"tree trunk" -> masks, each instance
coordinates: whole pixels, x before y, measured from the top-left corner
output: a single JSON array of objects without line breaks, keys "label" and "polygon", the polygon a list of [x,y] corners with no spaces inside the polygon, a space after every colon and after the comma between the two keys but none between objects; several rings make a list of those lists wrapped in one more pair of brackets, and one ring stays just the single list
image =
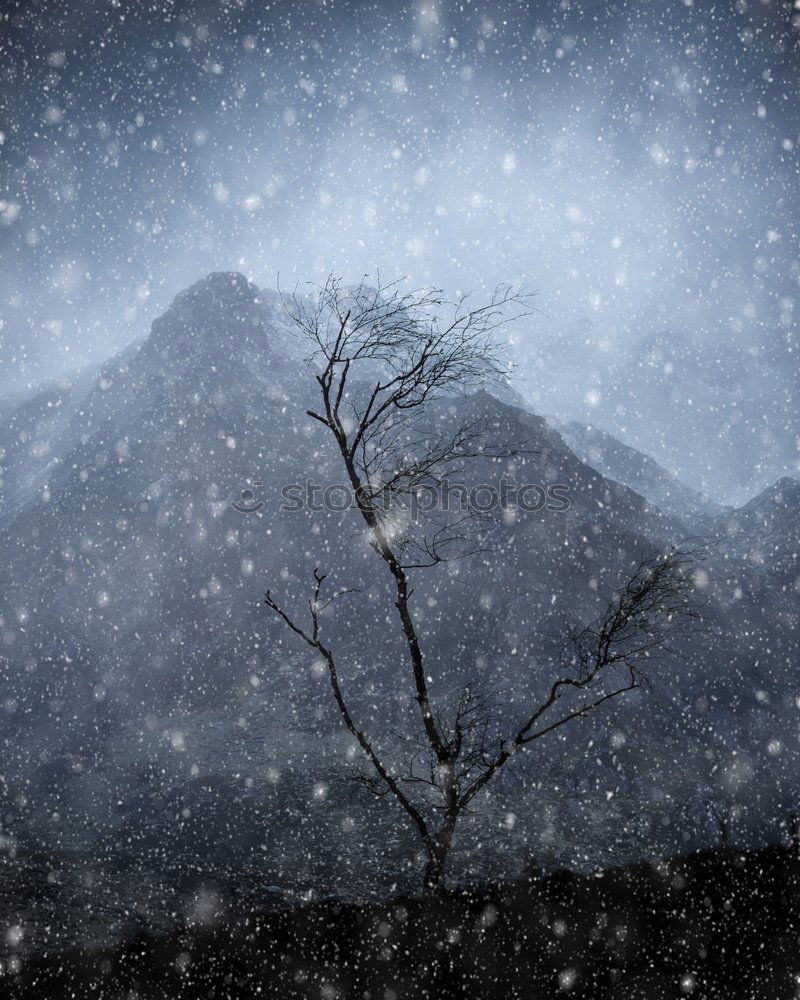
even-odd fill
[{"label": "tree trunk", "polygon": [[428,850],[428,859],[425,870],[423,885],[425,891],[431,894],[435,894],[443,888],[443,876],[449,851],[452,844],[456,821],[456,816],[450,816],[445,825],[436,836]]},{"label": "tree trunk", "polygon": [[423,885],[426,892],[430,894],[435,894],[442,890],[442,878],[445,867],[447,850],[437,845],[433,852],[429,856],[425,869]]}]

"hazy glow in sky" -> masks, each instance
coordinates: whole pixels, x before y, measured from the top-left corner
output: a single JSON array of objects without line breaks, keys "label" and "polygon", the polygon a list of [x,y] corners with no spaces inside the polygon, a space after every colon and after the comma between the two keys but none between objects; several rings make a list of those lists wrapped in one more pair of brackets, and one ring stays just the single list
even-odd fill
[{"label": "hazy glow in sky", "polygon": [[799,290],[798,185],[800,11],[779,0],[625,2],[369,3],[313,2],[62,2],[12,3],[0,26],[0,361],[3,391],[106,357],[141,335],[180,289],[212,270],[239,268],[263,286],[317,279],[332,270],[354,279],[373,271],[480,295],[499,281],[524,281],[539,289],[542,314],[517,333],[522,389],[544,413],[598,422],[721,497],[797,470],[798,428],[797,302]]}]

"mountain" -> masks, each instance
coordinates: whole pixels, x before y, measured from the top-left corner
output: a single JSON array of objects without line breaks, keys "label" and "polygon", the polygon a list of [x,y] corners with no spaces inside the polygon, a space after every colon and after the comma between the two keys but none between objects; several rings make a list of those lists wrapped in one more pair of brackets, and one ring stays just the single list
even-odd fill
[{"label": "mountain", "polygon": [[[80,928],[91,938],[171,919],[194,905],[196,893],[300,895],[325,886],[347,896],[413,879],[411,834],[385,802],[377,805],[348,781],[354,753],[314,660],[261,602],[268,586],[294,613],[303,614],[315,566],[331,574],[330,584],[359,590],[323,622],[338,652],[354,712],[378,741],[402,727],[410,704],[390,591],[353,511],[313,501],[293,510],[284,490],[341,484],[342,471],[323,429],[305,413],[315,396],[313,367],[277,296],[230,272],[211,275],[180,294],[143,342],[58,389],[41,390],[0,423],[8,463],[0,558],[7,574],[0,598],[0,705],[4,706],[3,886],[8,911],[27,907],[32,943]],[[462,486],[477,491],[562,486],[567,509],[512,509],[492,516],[481,551],[415,578],[414,606],[428,658],[439,664],[437,694],[446,699],[468,680],[493,693],[499,720],[513,719],[552,679],[565,623],[592,618],[644,550],[686,537],[688,517],[711,517],[719,545],[696,578],[712,609],[707,629],[654,669],[652,697],[633,699],[603,720],[590,719],[498,783],[465,825],[453,860],[455,876],[508,871],[528,860],[587,868],[698,842],[708,835],[708,802],[736,801],[743,835],[762,838],[800,793],[796,749],[780,736],[792,722],[797,630],[782,573],[796,551],[797,495],[788,485],[748,510],[720,512],[680,489],[652,462],[601,437],[601,451],[585,457],[550,422],[524,408],[515,395],[482,391],[438,401],[419,428],[440,434],[466,423],[483,426],[484,440],[519,443],[515,458],[470,462]],[[732,538],[752,520],[772,538],[772,560],[757,565]],[[32,902],[28,882],[36,877],[49,887]]]},{"label": "mountain", "polygon": [[684,484],[676,477],[664,469],[651,457],[623,443],[603,429],[575,421],[557,424],[558,430],[569,445],[582,460],[606,477],[624,484],[635,490],[666,514],[680,519],[693,529],[700,530],[708,526],[710,519],[723,512],[725,508]]},{"label": "mountain", "polygon": [[[714,347],[715,364],[707,365],[708,342],[693,330],[671,325],[632,336],[610,333],[596,317],[579,321],[564,330],[554,326],[520,345],[522,368],[527,374],[521,390],[540,412],[552,413],[590,425],[599,425],[641,451],[652,456],[682,479],[709,495],[738,505],[780,475],[796,475],[800,465],[800,417],[795,402],[798,388],[796,366],[762,357],[763,365],[754,365],[750,349],[720,332]],[[765,412],[763,398],[774,398],[776,405]],[[581,344],[581,364],[575,364],[576,345]]]},{"label": "mountain", "polygon": [[790,477],[783,477],[739,508],[718,516],[714,523],[714,529],[729,553],[741,559],[761,576],[790,593],[800,594],[800,482]]},{"label": "mountain", "polygon": [[783,477],[745,504],[741,511],[754,516],[759,523],[770,530],[784,530],[790,525],[796,526],[796,513],[797,505],[800,500],[800,481],[790,477]]},{"label": "mountain", "polygon": [[7,416],[17,409],[31,396],[35,393],[36,389],[13,390],[0,396],[0,420],[5,420]]},{"label": "mountain", "polygon": [[0,462],[2,466],[0,477],[0,524],[9,519],[45,487],[55,466],[77,441],[72,424],[76,410],[101,372],[99,367],[90,367],[51,381],[44,385],[6,401],[0,409]]}]

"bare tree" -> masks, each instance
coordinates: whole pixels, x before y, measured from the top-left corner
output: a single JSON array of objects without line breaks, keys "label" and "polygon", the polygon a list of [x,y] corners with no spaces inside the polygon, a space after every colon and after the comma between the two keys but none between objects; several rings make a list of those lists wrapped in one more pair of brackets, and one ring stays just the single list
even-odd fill
[{"label": "bare tree", "polygon": [[501,325],[531,312],[530,294],[500,287],[486,305],[470,308],[465,299],[449,304],[438,291],[403,292],[398,284],[348,287],[331,277],[312,299],[295,294],[283,301],[292,320],[312,346],[309,362],[314,367],[322,405],[307,412],[329,432],[341,459],[372,546],[389,575],[419,717],[419,731],[406,734],[400,760],[389,749],[385,732],[380,748],[354,718],[342,688],[335,653],[322,635],[321,614],[350,590],[324,595],[326,575],[316,569],[307,620],[288,614],[268,591],[264,602],[324,660],[338,712],[372,767],[361,779],[374,793],[393,796],[416,828],[427,855],[424,883],[430,890],[439,886],[458,823],[470,804],[520,750],[643,685],[649,659],[683,629],[691,616],[689,556],[679,551],[653,552],[643,558],[597,620],[567,634],[561,674],[550,682],[548,693],[502,736],[487,694],[466,686],[453,698],[440,692],[435,706],[431,687],[436,669],[425,658],[411,601],[410,574],[417,578],[427,569],[475,550],[473,513],[399,526],[393,522],[393,501],[411,498],[421,486],[439,486],[471,459],[504,457],[520,450],[516,443],[488,441],[489,428],[481,423],[458,427],[454,433],[432,434],[422,419],[436,400],[500,379],[504,368],[496,334]]}]

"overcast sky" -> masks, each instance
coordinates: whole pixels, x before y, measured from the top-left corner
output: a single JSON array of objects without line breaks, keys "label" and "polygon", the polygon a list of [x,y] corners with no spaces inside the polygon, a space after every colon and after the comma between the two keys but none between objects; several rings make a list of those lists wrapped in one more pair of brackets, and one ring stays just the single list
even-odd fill
[{"label": "overcast sky", "polygon": [[239,269],[263,286],[317,279],[332,270],[354,280],[374,270],[481,296],[499,281],[524,281],[538,289],[541,314],[516,333],[521,389],[546,414],[598,422],[720,498],[740,495],[798,466],[798,183],[800,10],[778,0],[692,0],[364,3],[329,0],[134,3],[130,0],[42,0],[4,4],[0,30],[0,393],[106,357],[145,333],[179,290],[212,270]]}]

